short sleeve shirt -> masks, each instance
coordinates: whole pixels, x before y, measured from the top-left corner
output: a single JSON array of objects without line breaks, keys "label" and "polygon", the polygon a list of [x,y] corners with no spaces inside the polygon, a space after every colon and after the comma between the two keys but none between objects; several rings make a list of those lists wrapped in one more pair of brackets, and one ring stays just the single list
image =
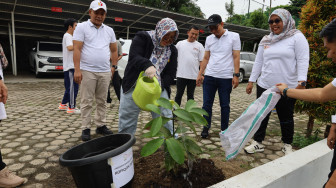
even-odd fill
[{"label": "short sleeve shirt", "polygon": [[98,28],[89,20],[78,24],[74,32],[73,39],[74,40],[83,42],[83,45],[81,53],[80,62],[80,69],[93,72],[110,72],[110,43],[115,43],[116,39],[114,31],[111,27],[103,24]]},{"label": "short sleeve shirt", "polygon": [[218,38],[213,34],[206,38],[205,47],[205,51],[210,51],[210,58],[206,68],[205,75],[206,75],[218,78],[233,78],[234,69],[233,52],[235,50],[241,50],[241,45],[239,33],[231,32],[226,29],[224,34],[219,38]]},{"label": "short sleeve shirt", "polygon": [[74,69],[73,55],[73,51],[70,51],[66,48],[69,46],[73,46],[73,38],[71,34],[67,33],[65,33],[63,37],[62,44],[63,62],[63,71],[68,71],[70,69]]}]

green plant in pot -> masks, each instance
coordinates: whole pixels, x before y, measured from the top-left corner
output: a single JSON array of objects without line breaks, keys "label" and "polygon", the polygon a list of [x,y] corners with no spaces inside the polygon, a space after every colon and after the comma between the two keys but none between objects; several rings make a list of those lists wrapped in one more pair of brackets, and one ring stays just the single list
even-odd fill
[{"label": "green plant in pot", "polygon": [[[188,100],[183,110],[176,102],[168,100],[164,98],[160,98],[156,101],[157,105],[149,104],[145,106],[155,113],[160,114],[160,116],[152,120],[145,125],[144,129],[150,129],[150,132],[144,134],[143,137],[154,139],[150,141],[141,149],[141,155],[145,157],[155,153],[162,145],[165,153],[164,164],[167,171],[172,171],[176,173],[178,168],[183,165],[186,159],[188,160],[188,166],[190,170],[192,163],[202,151],[193,138],[187,135],[190,133],[197,135],[196,132],[195,125],[206,126],[207,122],[203,115],[208,116],[207,112],[201,108],[197,107],[197,103],[193,100]],[[162,107],[171,110],[174,116],[170,118],[163,116],[159,107]],[[170,132],[164,125],[172,119],[174,123],[173,133]]]}]

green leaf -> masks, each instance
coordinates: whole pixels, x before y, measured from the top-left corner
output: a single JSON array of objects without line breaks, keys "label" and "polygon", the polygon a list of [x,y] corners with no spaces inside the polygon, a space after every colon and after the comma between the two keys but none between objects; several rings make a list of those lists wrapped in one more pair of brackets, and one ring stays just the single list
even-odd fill
[{"label": "green leaf", "polygon": [[183,164],[184,162],[184,150],[180,143],[174,138],[170,138],[166,140],[166,143],[168,151],[172,158],[179,164]]},{"label": "green leaf", "polygon": [[154,153],[164,142],[164,139],[162,138],[159,138],[152,140],[147,143],[142,149],[141,152],[141,156],[145,157],[150,155]]},{"label": "green leaf", "polygon": [[173,136],[172,135],[170,131],[170,130],[163,126],[162,126],[160,131],[165,138],[169,138]]},{"label": "green leaf", "polygon": [[145,125],[144,129],[150,129],[154,120],[153,118],[152,120]]},{"label": "green leaf", "polygon": [[174,100],[170,100],[171,105],[172,103],[173,108],[178,109],[180,109],[180,107]]},{"label": "green leaf", "polygon": [[188,129],[187,129],[183,126],[178,126],[177,130],[176,128],[176,133],[184,133],[188,131]]},{"label": "green leaf", "polygon": [[167,171],[169,171],[173,170],[175,165],[176,165],[176,163],[173,158],[169,155],[165,155],[165,167]]},{"label": "green leaf", "polygon": [[163,117],[162,115],[162,125],[165,125],[170,119],[171,118]]},{"label": "green leaf", "polygon": [[195,143],[196,142],[190,139],[185,139],[185,144],[188,152],[189,152],[194,155],[198,155],[198,154],[202,153],[202,151],[200,147]]},{"label": "green leaf", "polygon": [[146,132],[148,133],[145,133],[141,136],[144,138],[152,138],[152,136],[151,132]]},{"label": "green leaf", "polygon": [[192,112],[189,113],[193,116],[193,118],[195,121],[194,122],[201,125],[208,125],[208,123],[206,119],[202,116],[196,113]]},{"label": "green leaf", "polygon": [[178,117],[188,121],[194,121],[193,118],[193,116],[187,111],[182,109],[178,109],[173,112],[177,117]]},{"label": "green leaf", "polygon": [[196,130],[193,124],[192,123],[181,118],[177,118],[177,120],[184,122],[188,127],[190,127],[192,131],[193,131],[196,136],[197,134]]},{"label": "green leaf", "polygon": [[187,101],[185,108],[185,110],[189,111],[193,108],[197,107],[197,103],[193,100],[191,99]]},{"label": "green leaf", "polygon": [[162,98],[160,98],[156,101],[161,107],[172,110],[172,105],[169,100],[161,97]]},{"label": "green leaf", "polygon": [[160,131],[160,130],[163,124],[162,123],[162,118],[161,116],[159,117],[154,119],[152,123],[152,125],[150,131],[153,137],[154,136]]},{"label": "green leaf", "polygon": [[203,115],[208,116],[208,114],[204,109],[198,108],[193,108],[189,110],[189,112],[193,112],[199,114],[199,115]]},{"label": "green leaf", "polygon": [[161,113],[161,111],[159,107],[153,104],[147,104],[146,107],[147,108],[153,112],[160,115]]}]

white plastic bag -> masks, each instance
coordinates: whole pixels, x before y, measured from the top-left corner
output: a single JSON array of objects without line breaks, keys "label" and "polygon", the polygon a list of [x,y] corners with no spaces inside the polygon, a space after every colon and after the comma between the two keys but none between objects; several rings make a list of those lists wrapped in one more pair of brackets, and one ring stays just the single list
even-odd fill
[{"label": "white plastic bag", "polygon": [[252,137],[259,128],[262,121],[267,115],[275,106],[281,97],[279,93],[275,93],[279,91],[276,87],[272,87],[266,91],[245,110],[241,116],[237,119],[225,130],[219,133],[221,141],[222,147],[224,148],[227,160],[234,158],[241,150]]}]

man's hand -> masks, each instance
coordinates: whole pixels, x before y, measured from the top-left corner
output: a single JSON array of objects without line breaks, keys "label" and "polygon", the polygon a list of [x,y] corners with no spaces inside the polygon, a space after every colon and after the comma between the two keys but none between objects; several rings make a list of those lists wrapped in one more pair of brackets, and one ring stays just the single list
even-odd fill
[{"label": "man's hand", "polygon": [[152,79],[153,79],[154,76],[156,76],[156,68],[153,66],[148,67],[145,71],[145,73],[147,76],[148,77]]},{"label": "man's hand", "polygon": [[0,102],[3,102],[5,105],[8,97],[8,89],[4,83],[3,80],[0,80]]},{"label": "man's hand", "polygon": [[75,68],[74,75],[74,81],[78,84],[80,84],[82,80],[82,74],[80,70],[76,70]]},{"label": "man's hand", "polygon": [[330,149],[333,149],[335,144],[336,136],[336,123],[333,123],[331,126],[327,140],[327,144]]},{"label": "man's hand", "polygon": [[253,82],[248,82],[248,85],[246,87],[246,92],[247,94],[251,94],[253,89]]},{"label": "man's hand", "polygon": [[196,86],[201,86],[202,82],[203,84],[204,76],[202,74],[198,74],[198,76],[196,80]]},{"label": "man's hand", "polygon": [[232,80],[232,85],[234,89],[238,87],[239,83],[239,81],[238,77],[234,76]]}]

